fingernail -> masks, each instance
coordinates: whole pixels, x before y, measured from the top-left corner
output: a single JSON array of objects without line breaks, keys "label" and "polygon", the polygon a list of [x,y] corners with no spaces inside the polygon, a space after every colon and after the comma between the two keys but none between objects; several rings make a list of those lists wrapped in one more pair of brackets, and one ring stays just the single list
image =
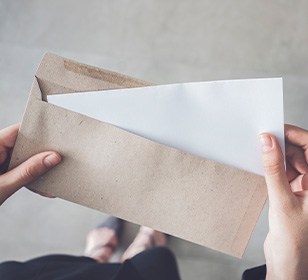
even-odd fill
[{"label": "fingernail", "polygon": [[273,142],[271,136],[270,136],[266,134],[261,134],[260,137],[261,148],[262,152],[266,152],[271,150],[273,146]]},{"label": "fingernail", "polygon": [[48,168],[49,168],[53,167],[59,163],[60,163],[61,159],[61,158],[58,154],[52,153],[54,154],[51,154],[45,157],[43,161],[45,166]]}]

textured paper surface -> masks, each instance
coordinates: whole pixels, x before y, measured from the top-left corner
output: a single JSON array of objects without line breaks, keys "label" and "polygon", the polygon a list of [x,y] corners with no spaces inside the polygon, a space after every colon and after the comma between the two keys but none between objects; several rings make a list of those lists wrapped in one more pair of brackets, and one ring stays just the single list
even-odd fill
[{"label": "textured paper surface", "polygon": [[48,102],[69,110],[112,124],[141,136],[195,155],[210,159],[261,175],[263,175],[263,167],[260,152],[258,135],[263,132],[272,132],[279,140],[282,148],[284,144],[284,135],[282,79],[277,77],[270,79],[249,79],[175,84],[126,89],[54,95],[48,96]]},{"label": "textured paper surface", "polygon": [[56,93],[91,91],[106,89],[140,87],[149,85],[148,83],[109,71],[85,65],[50,54],[46,54],[34,78],[28,103],[11,161],[10,169],[36,153],[47,150],[55,150],[60,152],[64,158],[61,164],[28,187],[45,192],[64,199],[114,215],[135,223],[149,226],[153,228],[190,241],[236,256],[240,257],[243,253],[266,199],[266,189],[264,177],[203,158],[192,155],[138,136],[116,127],[80,114],[46,103],[46,96]]}]

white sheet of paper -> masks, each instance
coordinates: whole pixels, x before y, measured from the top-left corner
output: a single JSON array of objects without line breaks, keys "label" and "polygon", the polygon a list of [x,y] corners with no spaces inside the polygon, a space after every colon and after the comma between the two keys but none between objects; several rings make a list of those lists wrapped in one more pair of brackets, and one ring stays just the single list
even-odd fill
[{"label": "white sheet of paper", "polygon": [[73,93],[48,96],[48,102],[56,105],[114,125],[141,136],[186,152],[220,162],[258,174],[263,175],[258,134],[262,132],[270,132],[277,137],[284,152],[283,90],[281,78],[272,78],[268,79],[251,79],[188,83],[153,86],[138,88],[107,90],[92,92]]}]

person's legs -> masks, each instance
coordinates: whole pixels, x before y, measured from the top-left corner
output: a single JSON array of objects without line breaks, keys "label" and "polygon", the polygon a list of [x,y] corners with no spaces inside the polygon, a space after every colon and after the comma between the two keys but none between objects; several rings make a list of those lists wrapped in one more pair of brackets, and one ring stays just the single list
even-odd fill
[{"label": "person's legs", "polygon": [[166,247],[167,245],[167,238],[165,234],[147,227],[143,226],[141,226],[137,235],[134,240],[128,248],[124,253],[121,259],[121,262],[125,262],[124,261],[133,257],[143,251],[147,249],[149,249],[156,246],[162,247]]},{"label": "person's legs", "polygon": [[89,257],[95,260],[100,263],[107,263],[111,258],[119,243],[121,234],[123,229],[123,220],[111,216],[106,219],[97,227],[89,232],[87,237],[85,250],[84,252],[84,256]]},{"label": "person's legs", "polygon": [[[167,247],[167,238],[166,234],[160,232],[144,226],[141,226],[137,235],[131,244],[124,253],[120,261],[124,263],[120,275],[128,273],[125,269],[131,266],[133,270],[137,272],[143,280],[179,280],[180,278],[175,258],[172,252]],[[85,255],[101,263],[108,262],[115,248],[119,242],[119,235],[116,230],[111,229],[116,227],[108,225],[108,227],[105,222],[105,226],[100,226],[89,233],[86,246]]]},{"label": "person's legs", "polygon": [[263,266],[260,266],[248,269],[245,271],[244,272],[242,276],[242,280],[265,280],[266,278],[266,265],[261,265]]},{"label": "person's legs", "polygon": [[158,280],[156,279],[165,280],[179,280],[180,278],[175,258],[173,254],[167,247],[167,238],[166,234],[160,232],[144,226],[141,226],[137,235],[132,243],[124,253],[121,259],[122,262],[127,261],[131,264],[141,277],[145,280]]},{"label": "person's legs", "polygon": [[165,247],[153,247],[142,252],[138,254],[131,259],[129,261],[144,280],[180,280],[180,277],[175,257],[169,249]]}]

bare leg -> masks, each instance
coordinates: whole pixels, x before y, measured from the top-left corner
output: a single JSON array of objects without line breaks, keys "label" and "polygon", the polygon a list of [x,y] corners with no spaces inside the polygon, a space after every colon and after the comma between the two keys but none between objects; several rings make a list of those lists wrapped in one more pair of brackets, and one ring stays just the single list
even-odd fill
[{"label": "bare leg", "polygon": [[152,247],[157,246],[161,246],[166,247],[167,245],[167,239],[165,234],[147,227],[143,226],[141,226],[138,233],[136,237],[132,243],[124,253],[121,259],[121,262],[125,262],[124,261],[133,257],[143,251]]},{"label": "bare leg", "polygon": [[113,253],[119,242],[115,232],[114,230],[107,228],[96,228],[89,232],[89,233],[86,240],[86,245],[84,253],[84,257],[85,256],[95,259],[97,262],[104,263],[108,262],[112,256]]}]

